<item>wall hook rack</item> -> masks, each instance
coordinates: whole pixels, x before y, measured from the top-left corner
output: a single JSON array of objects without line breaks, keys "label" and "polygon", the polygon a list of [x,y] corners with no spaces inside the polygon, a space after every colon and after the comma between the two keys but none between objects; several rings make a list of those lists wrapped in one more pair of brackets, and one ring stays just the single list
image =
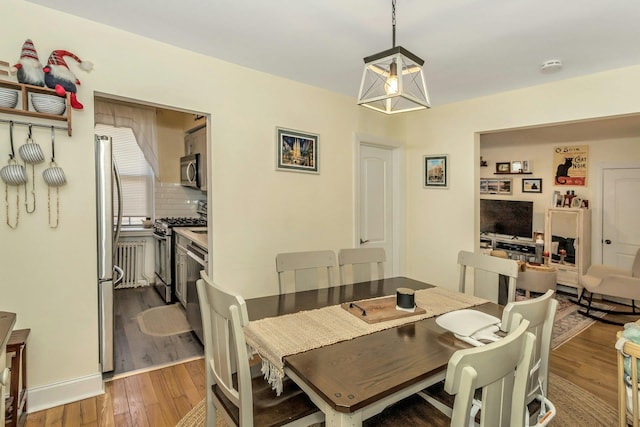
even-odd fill
[{"label": "wall hook rack", "polygon": [[35,127],[47,129],[52,129],[61,130],[66,132],[68,131],[67,127],[57,126],[38,124],[13,120],[0,119],[0,123],[6,123],[8,124],[12,122],[15,125],[19,125],[31,127]]}]

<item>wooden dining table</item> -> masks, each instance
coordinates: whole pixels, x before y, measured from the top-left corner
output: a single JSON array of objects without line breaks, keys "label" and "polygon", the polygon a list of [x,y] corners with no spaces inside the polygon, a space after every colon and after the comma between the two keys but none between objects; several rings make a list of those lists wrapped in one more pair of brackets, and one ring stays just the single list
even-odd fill
[{"label": "wooden dining table", "polygon": [[[389,405],[413,394],[445,378],[448,361],[455,351],[469,347],[469,345],[455,338],[452,333],[438,326],[435,321],[435,316],[337,343],[284,357],[284,373],[297,384],[325,414],[327,426],[360,426],[364,420],[380,412]],[[249,299],[246,302],[250,321],[377,297],[395,295],[398,288],[408,288],[416,290],[432,288],[432,285],[405,277],[395,277],[386,279],[321,289]],[[503,307],[488,302],[472,308],[499,317]]]}]

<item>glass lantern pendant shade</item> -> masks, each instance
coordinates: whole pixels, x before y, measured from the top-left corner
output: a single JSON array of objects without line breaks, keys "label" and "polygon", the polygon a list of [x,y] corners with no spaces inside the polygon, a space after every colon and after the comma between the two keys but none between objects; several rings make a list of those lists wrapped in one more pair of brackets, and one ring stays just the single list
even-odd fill
[{"label": "glass lantern pendant shade", "polygon": [[364,58],[365,64],[358,99],[358,104],[387,114],[391,114],[430,108],[430,104],[422,67],[424,63],[422,59],[400,46],[395,46],[395,2],[394,0],[393,39],[393,48],[384,51]]}]

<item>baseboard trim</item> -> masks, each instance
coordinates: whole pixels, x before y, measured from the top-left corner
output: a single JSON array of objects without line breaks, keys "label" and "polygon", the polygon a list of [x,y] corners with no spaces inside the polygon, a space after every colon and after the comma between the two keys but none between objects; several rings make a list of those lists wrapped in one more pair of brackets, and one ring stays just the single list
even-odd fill
[{"label": "baseboard trim", "polygon": [[97,373],[83,377],[75,378],[71,380],[54,383],[39,387],[28,388],[28,413],[34,412],[51,408],[57,406],[96,396],[104,393],[104,386],[101,373]]}]

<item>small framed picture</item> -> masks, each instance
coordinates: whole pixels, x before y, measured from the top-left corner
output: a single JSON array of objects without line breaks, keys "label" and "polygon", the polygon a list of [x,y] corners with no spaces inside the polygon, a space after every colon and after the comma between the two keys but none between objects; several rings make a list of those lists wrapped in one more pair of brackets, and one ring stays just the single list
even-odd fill
[{"label": "small framed picture", "polygon": [[563,195],[558,191],[554,191],[553,195],[552,196],[552,206],[555,207],[562,207],[563,203]]},{"label": "small framed picture", "polygon": [[276,170],[301,172],[319,174],[319,155],[319,136],[315,134],[294,130],[276,127]]},{"label": "small framed picture", "polygon": [[426,155],[424,158],[424,188],[448,188],[448,155]]},{"label": "small framed picture", "polygon": [[489,193],[488,186],[488,182],[489,180],[485,178],[481,178],[480,181],[480,194],[485,194]]},{"label": "small framed picture", "polygon": [[521,161],[512,161],[511,164],[511,170],[510,168],[511,173],[522,173],[523,171],[523,162]]},{"label": "small framed picture", "polygon": [[511,171],[511,163],[509,162],[497,162],[496,165],[496,173],[510,173]]},{"label": "small framed picture", "polygon": [[492,194],[497,194],[499,190],[499,180],[497,179],[488,179],[487,182],[487,193]]},{"label": "small framed picture", "polygon": [[522,179],[522,192],[525,193],[542,193],[542,179]]},{"label": "small framed picture", "polygon": [[497,184],[498,190],[498,194],[511,194],[512,192],[512,181],[511,177],[506,179],[498,179],[498,186]]}]

